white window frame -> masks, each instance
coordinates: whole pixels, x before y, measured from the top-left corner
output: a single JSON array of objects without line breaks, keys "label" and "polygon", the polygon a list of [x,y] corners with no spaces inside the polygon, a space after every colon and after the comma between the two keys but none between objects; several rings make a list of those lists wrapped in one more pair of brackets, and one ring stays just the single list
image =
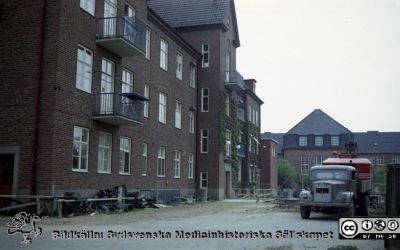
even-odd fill
[{"label": "white window frame", "polygon": [[381,165],[385,165],[384,156],[376,156],[375,163],[377,166]]},{"label": "white window frame", "polygon": [[228,129],[226,129],[226,143],[225,148],[226,152],[225,156],[230,158],[232,154],[232,134],[230,130]]},{"label": "white window frame", "polygon": [[193,179],[194,173],[194,154],[190,153],[188,153],[188,179]]},{"label": "white window frame", "polygon": [[142,154],[141,171],[141,175],[143,176],[147,176],[148,159],[148,144],[146,143],[142,143]]},{"label": "white window frame", "polygon": [[85,11],[93,16],[95,16],[95,0],[80,0],[80,8],[81,8]]},{"label": "white window frame", "polygon": [[183,72],[183,57],[182,53],[181,53],[177,51],[176,54],[176,78],[180,80],[182,80]]},{"label": "white window frame", "polygon": [[195,132],[195,111],[191,110],[189,110],[189,133],[194,134]]},{"label": "white window frame", "polygon": [[[202,68],[208,68],[210,65],[210,45],[208,44],[203,44],[201,45],[202,51]],[[207,56],[207,61],[205,58],[206,54]]]},{"label": "white window frame", "polygon": [[[77,126],[74,126],[73,135],[73,139],[72,160],[72,171],[77,172],[88,172],[88,168],[89,148],[89,139],[90,133],[89,129]],[[77,168],[74,168],[74,158],[78,158],[78,164]],[[87,140],[83,141],[83,131],[86,131],[87,135]],[[74,149],[76,145],[78,149],[77,155],[74,155]],[[83,168],[82,169],[82,160],[83,158],[86,166],[87,167]],[[75,137],[79,137],[79,140],[76,140]],[[86,146],[86,150],[82,149]],[[80,134],[75,134],[78,133]],[[85,153],[83,152],[86,151]]]},{"label": "white window frame", "polygon": [[175,128],[181,129],[182,125],[182,103],[180,101],[176,100],[175,111]]},{"label": "white window frame", "polygon": [[331,138],[331,146],[339,146],[340,144],[339,140],[339,136],[337,135],[332,135]]},{"label": "white window frame", "polygon": [[[200,145],[200,152],[203,153],[208,153],[208,149],[209,135],[209,130],[207,129],[201,129],[201,134],[200,138],[201,136]],[[204,135],[204,132],[206,132],[206,135]],[[206,150],[204,150],[204,145],[205,147]]]},{"label": "white window frame", "polygon": [[249,104],[248,106],[248,121],[251,122],[252,122],[252,108]]},{"label": "white window frame", "polygon": [[301,158],[301,163],[300,165],[301,169],[301,173],[304,174],[308,174],[309,172],[309,156],[307,155],[302,155]]},{"label": "white window frame", "polygon": [[160,67],[166,71],[168,71],[168,44],[165,40],[161,39],[160,44]]},{"label": "white window frame", "polygon": [[400,163],[400,156],[393,156],[392,159],[392,163],[396,164]]},{"label": "white window frame", "polygon": [[167,112],[167,95],[163,93],[160,92],[159,95],[159,122],[166,124]]},{"label": "white window frame", "polygon": [[150,30],[146,30],[146,46],[145,44],[146,51],[145,55],[146,59],[150,60],[151,56],[151,32]]},{"label": "white window frame", "polygon": [[85,47],[79,44],[78,43],[77,56],[76,77],[76,88],[91,94],[92,83],[92,79],[93,57],[93,52]]},{"label": "white window frame", "polygon": [[[201,91],[201,111],[204,112],[209,112],[209,88],[202,88]],[[207,94],[205,94],[205,91],[207,91]],[[205,109],[205,104],[207,105]]]},{"label": "white window frame", "polygon": [[196,87],[197,73],[197,65],[193,63],[190,63],[190,78],[189,85],[191,88],[195,88]]},{"label": "white window frame", "polygon": [[179,151],[174,151],[174,178],[180,178],[181,176],[181,152]]},{"label": "white window frame", "polygon": [[256,124],[254,125],[259,126],[259,114],[258,110],[255,110],[255,120]]},{"label": "white window frame", "polygon": [[323,155],[315,155],[314,160],[314,165],[322,165],[323,159]]},{"label": "white window frame", "polygon": [[317,135],[314,137],[314,142],[315,146],[323,146],[324,142],[323,141],[323,136]]},{"label": "white window frame", "polygon": [[[131,138],[127,137],[120,137],[120,153],[119,170],[119,174],[124,175],[130,175],[131,163]],[[125,168],[126,166],[126,160],[125,155],[127,154],[128,156],[128,170],[127,172]]]},{"label": "white window frame", "polygon": [[122,70],[122,86],[121,93],[133,93],[133,79],[134,77],[133,72],[124,68]]},{"label": "white window frame", "polygon": [[165,154],[166,150],[165,147],[159,147],[158,151],[157,152],[157,177],[165,177]]},{"label": "white window frame", "polygon": [[[98,164],[97,172],[100,173],[111,173],[112,157],[112,143],[113,137],[112,139],[112,134],[104,132],[99,132],[98,154],[98,159],[97,166]],[[110,141],[110,145],[101,144],[101,140],[102,136],[109,136]],[[109,161],[107,163],[105,160],[106,154],[107,152]],[[103,159],[100,159],[101,154],[99,153],[103,150]],[[104,138],[104,142],[106,142],[106,138]],[[101,163],[102,161],[103,165]]]},{"label": "white window frame", "polygon": [[[208,187],[208,172],[200,172],[200,189],[207,189]],[[203,183],[204,182],[206,183]]]},{"label": "white window frame", "polygon": [[308,140],[307,136],[299,136],[299,146],[302,146],[303,147],[308,145]]},{"label": "white window frame", "polygon": [[[149,118],[149,101],[145,101],[143,107],[143,115],[145,118]],[[144,84],[144,97],[148,99],[150,99],[150,86],[146,84]]]}]

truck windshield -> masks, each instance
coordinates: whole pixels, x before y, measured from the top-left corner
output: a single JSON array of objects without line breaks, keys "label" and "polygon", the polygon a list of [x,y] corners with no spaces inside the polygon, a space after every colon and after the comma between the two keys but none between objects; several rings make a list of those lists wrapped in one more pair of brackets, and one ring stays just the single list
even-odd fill
[{"label": "truck windshield", "polygon": [[312,171],[311,176],[312,179],[323,180],[332,179],[343,180],[347,180],[349,179],[349,175],[348,171],[344,170],[337,170],[328,169],[324,170],[316,170]]}]

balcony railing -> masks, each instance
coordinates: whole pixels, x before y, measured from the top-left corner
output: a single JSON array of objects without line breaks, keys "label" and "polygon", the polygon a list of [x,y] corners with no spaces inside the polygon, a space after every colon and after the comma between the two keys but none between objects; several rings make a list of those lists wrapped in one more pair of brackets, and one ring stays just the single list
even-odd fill
[{"label": "balcony railing", "polygon": [[225,86],[230,89],[236,91],[240,91],[246,89],[243,76],[238,72],[236,71],[226,71],[225,74]]},{"label": "balcony railing", "polygon": [[142,124],[142,114],[143,102],[149,100],[137,94],[129,93],[102,93],[100,94],[95,94],[95,110],[93,113],[92,118],[95,120],[106,123],[118,126],[129,125]]},{"label": "balcony railing", "polygon": [[237,155],[240,157],[245,157],[246,148],[244,144],[240,143],[238,143],[236,149],[237,147]]},{"label": "balcony railing", "polygon": [[98,28],[96,38],[96,42],[101,46],[105,48],[115,54],[121,57],[125,57],[130,56],[144,54],[146,49],[146,32],[148,29],[147,25],[137,18],[133,18],[126,16],[115,17],[101,18],[97,19],[98,23]]},{"label": "balcony railing", "polygon": [[238,119],[244,122],[246,121],[245,118],[245,112],[244,108],[243,108],[239,106],[238,106],[236,110],[236,114]]}]

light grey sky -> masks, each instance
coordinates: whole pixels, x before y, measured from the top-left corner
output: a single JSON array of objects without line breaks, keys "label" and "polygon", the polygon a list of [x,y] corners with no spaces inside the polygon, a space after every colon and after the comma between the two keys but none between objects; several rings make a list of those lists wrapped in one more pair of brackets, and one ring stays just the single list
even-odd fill
[{"label": "light grey sky", "polygon": [[256,93],[264,102],[261,113],[262,121],[261,131],[286,132],[316,108],[321,109],[353,132],[372,130],[400,132],[400,0],[235,0],[241,42],[241,46],[237,51],[237,69],[247,78],[254,78],[258,81]]}]

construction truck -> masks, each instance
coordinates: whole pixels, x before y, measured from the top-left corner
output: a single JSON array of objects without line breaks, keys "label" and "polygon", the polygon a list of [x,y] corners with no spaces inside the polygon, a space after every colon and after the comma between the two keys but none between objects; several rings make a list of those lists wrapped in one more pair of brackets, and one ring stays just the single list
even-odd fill
[{"label": "construction truck", "polygon": [[346,217],[353,217],[355,214],[361,216],[368,216],[369,198],[371,190],[372,166],[371,162],[365,158],[358,158],[354,152],[356,145],[355,143],[350,143],[346,145],[347,153],[334,154],[334,157],[324,160],[321,166],[312,166],[309,172],[310,184],[310,189],[302,190],[299,196],[300,202],[300,214],[303,219],[309,219],[311,211],[327,213],[344,212]]}]

